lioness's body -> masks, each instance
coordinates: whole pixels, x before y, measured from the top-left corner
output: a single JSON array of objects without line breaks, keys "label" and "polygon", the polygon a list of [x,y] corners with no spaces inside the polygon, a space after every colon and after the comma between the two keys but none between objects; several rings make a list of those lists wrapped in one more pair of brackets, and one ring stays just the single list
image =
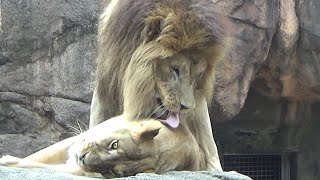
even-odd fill
[{"label": "lioness's body", "polygon": [[[156,120],[145,120],[137,122],[126,122],[122,116],[118,116],[98,125],[79,135],[62,141],[54,145],[40,151],[23,159],[7,156],[0,159],[0,164],[10,166],[29,168],[48,168],[71,173],[76,175],[93,176],[101,176],[100,173],[107,177],[117,177],[133,175],[143,172],[149,172],[162,173],[174,170],[206,170],[206,164],[202,152],[188,129],[182,125],[175,129],[168,128]],[[111,145],[114,146],[116,141],[116,149],[112,149]]]},{"label": "lioness's body", "polygon": [[223,53],[222,43],[221,16],[215,12],[213,1],[211,0],[112,0],[104,10],[100,18],[98,34],[98,53],[96,83],[91,106],[90,128],[113,116],[123,113],[128,120],[152,118],[159,118],[168,112],[180,115],[181,123],[190,130],[193,138],[195,138],[205,156],[207,170],[222,170],[220,163],[216,145],[213,138],[210,120],[208,113],[208,105],[211,101],[215,79],[214,78],[215,66]]}]

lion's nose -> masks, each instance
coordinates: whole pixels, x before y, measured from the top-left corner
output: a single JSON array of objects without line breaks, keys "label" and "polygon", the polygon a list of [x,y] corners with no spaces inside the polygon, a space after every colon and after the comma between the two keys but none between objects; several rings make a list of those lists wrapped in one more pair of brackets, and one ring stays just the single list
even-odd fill
[{"label": "lion's nose", "polygon": [[195,105],[192,103],[181,103],[180,106],[181,106],[181,110],[185,110],[192,109]]},{"label": "lion's nose", "polygon": [[181,105],[181,110],[184,110],[189,109],[186,105],[182,104]]}]

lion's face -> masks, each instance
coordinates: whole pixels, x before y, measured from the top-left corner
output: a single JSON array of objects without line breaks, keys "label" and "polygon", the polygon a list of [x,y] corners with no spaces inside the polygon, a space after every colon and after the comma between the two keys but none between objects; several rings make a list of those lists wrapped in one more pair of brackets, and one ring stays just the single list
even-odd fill
[{"label": "lion's face", "polygon": [[187,112],[195,107],[195,92],[199,85],[199,81],[206,71],[207,66],[207,62],[198,58],[195,54],[185,53],[183,54],[179,54],[165,59],[161,59],[156,62],[155,74],[156,86],[156,92],[155,96],[157,103],[158,107],[155,107],[155,114],[162,117],[167,115],[167,112],[183,113]]},{"label": "lion's face", "polygon": [[[180,116],[182,121],[186,115],[194,109],[196,105],[196,101],[199,96],[204,97],[208,94],[210,96],[213,84],[213,71],[214,67],[215,57],[213,54],[214,50],[210,51],[199,49],[179,52],[170,54],[169,50],[165,47],[162,51],[161,47],[158,43],[154,43],[158,48],[152,47],[150,51],[147,47],[141,51],[137,50],[132,59],[125,73],[124,90],[124,113],[128,119],[140,119],[152,117],[166,123],[174,128],[178,127],[180,120]],[[167,56],[161,56],[158,49],[163,52],[168,51]],[[150,54],[149,58],[146,54]]]}]

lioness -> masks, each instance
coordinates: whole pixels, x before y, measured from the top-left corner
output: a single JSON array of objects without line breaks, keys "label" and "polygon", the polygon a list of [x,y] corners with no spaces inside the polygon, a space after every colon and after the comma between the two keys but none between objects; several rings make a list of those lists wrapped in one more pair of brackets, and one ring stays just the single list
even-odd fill
[{"label": "lioness", "polygon": [[216,12],[212,0],[113,0],[105,2],[106,6],[100,18],[98,33],[98,50],[96,82],[91,108],[90,121],[90,128],[109,118],[123,113],[126,118],[130,120],[153,118],[158,119],[172,127],[184,126],[191,130],[192,136],[196,140],[205,155],[206,170],[222,170],[220,163],[216,145],[214,141],[208,111],[208,105],[211,101],[215,79],[215,66],[224,53],[224,45],[222,25],[224,24],[223,17]]},{"label": "lioness", "polygon": [[107,178],[133,175],[143,172],[149,172],[162,173],[174,170],[204,170],[206,166],[203,154],[200,150],[196,141],[189,130],[182,125],[175,129],[167,127],[157,120],[150,119],[141,121],[129,122],[124,120],[123,116],[118,116],[102,123],[77,136],[67,139],[23,159],[10,156],[3,156],[0,160],[0,165],[27,168],[48,168],[66,172],[78,175],[98,177],[102,175]]}]

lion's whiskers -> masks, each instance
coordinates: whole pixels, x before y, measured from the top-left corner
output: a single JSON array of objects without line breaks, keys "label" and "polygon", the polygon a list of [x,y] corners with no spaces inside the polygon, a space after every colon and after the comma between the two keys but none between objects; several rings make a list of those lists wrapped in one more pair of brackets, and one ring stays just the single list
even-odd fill
[{"label": "lion's whiskers", "polygon": [[165,112],[169,111],[169,113],[171,112],[167,109],[169,108],[165,108],[162,113],[155,117],[155,119],[156,119],[163,115]]},{"label": "lion's whiskers", "polygon": [[165,106],[162,104],[156,108],[152,111],[148,117],[149,118],[151,118],[153,114],[156,114],[158,110],[159,110]]}]

